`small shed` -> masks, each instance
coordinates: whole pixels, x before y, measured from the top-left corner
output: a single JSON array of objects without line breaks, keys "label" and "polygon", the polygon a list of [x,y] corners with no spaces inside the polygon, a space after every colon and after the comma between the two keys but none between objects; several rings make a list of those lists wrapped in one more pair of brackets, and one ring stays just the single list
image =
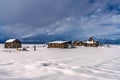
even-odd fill
[{"label": "small shed", "polygon": [[49,42],[48,44],[48,48],[67,48],[72,47],[72,42],[70,41],[52,41],[54,42]]},{"label": "small shed", "polygon": [[21,48],[21,41],[17,39],[10,39],[6,41],[5,42],[5,46],[3,47],[8,48]]}]

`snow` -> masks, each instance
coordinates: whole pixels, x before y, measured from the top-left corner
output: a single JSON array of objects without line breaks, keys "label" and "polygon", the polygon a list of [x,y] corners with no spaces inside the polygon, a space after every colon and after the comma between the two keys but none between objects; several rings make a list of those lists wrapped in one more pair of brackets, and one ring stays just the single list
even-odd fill
[{"label": "snow", "polygon": [[54,41],[52,42],[48,42],[51,43],[65,43],[69,41]]},{"label": "snow", "polygon": [[12,42],[16,40],[17,39],[10,39],[5,42]]},{"label": "snow", "polygon": [[86,43],[91,44],[95,43],[92,41],[86,41]]},{"label": "snow", "polygon": [[4,45],[2,44],[0,44],[0,80],[120,80],[120,52],[119,54],[120,50],[119,45],[113,45],[109,48],[105,47],[91,48],[93,47],[81,47],[70,49],[62,49],[56,48],[58,49],[47,48],[47,46],[40,45],[36,45],[38,50],[34,51],[33,46],[36,44],[25,44],[22,46],[27,48],[27,51],[18,51],[15,49],[4,49]]}]

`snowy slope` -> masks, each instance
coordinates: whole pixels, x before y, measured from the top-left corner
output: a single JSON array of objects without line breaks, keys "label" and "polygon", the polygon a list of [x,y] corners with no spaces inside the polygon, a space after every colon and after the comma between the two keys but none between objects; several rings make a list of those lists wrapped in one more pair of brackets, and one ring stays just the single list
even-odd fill
[{"label": "snowy slope", "polygon": [[40,45],[37,45],[37,51],[33,51],[33,46],[35,45],[22,45],[25,47],[29,47],[28,50],[29,51],[18,51],[14,49],[4,49],[2,44],[1,46],[0,44],[0,80],[120,80],[120,54],[120,50],[119,46],[115,46],[114,44],[111,48],[101,48],[103,47],[95,48],[89,48],[81,47],[73,49],[49,49]]}]

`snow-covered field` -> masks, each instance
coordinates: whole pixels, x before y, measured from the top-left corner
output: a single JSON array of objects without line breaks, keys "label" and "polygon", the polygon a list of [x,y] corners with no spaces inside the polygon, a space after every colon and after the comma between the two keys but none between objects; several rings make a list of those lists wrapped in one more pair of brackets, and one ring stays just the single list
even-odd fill
[{"label": "snow-covered field", "polygon": [[37,51],[34,51],[33,48],[34,45],[23,45],[24,47],[28,47],[27,50],[29,51],[18,51],[15,49],[4,49],[3,44],[0,44],[0,80],[120,80],[120,48],[118,44],[118,46],[114,45],[110,48],[104,47],[106,48],[100,47],[98,48],[82,47],[71,49],[49,49],[45,47],[41,47],[41,45],[36,45],[37,47]]}]

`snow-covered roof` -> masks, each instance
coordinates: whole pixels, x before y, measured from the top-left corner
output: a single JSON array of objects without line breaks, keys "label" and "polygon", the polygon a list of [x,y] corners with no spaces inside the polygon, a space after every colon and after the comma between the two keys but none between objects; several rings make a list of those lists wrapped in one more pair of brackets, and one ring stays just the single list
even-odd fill
[{"label": "snow-covered roof", "polygon": [[86,43],[91,44],[95,42],[92,41],[86,41]]},{"label": "snow-covered roof", "polygon": [[10,39],[5,42],[13,42],[17,39]]},{"label": "snow-covered roof", "polygon": [[50,43],[65,43],[69,41],[54,41],[52,42],[47,42]]}]

